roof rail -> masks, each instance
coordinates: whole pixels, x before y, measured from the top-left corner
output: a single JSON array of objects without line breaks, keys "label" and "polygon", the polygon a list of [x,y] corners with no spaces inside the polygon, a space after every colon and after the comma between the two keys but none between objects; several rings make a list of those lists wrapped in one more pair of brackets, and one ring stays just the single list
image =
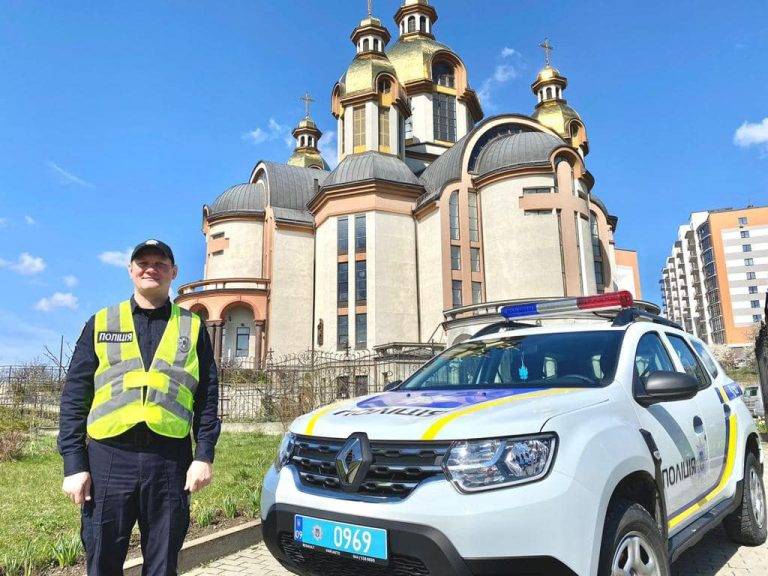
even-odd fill
[{"label": "roof rail", "polygon": [[611,325],[615,327],[625,326],[640,319],[650,321],[654,323],[671,327],[678,329],[683,330],[682,326],[673,321],[640,309],[634,307],[623,309],[617,313]]}]

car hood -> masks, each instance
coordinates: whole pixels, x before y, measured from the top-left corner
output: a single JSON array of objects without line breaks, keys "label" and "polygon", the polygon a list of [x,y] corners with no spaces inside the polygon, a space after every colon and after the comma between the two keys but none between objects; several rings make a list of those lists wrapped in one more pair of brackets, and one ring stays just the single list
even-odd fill
[{"label": "car hood", "polygon": [[449,440],[520,435],[539,432],[546,421],[555,416],[607,401],[608,395],[605,389],[561,388],[529,388],[525,389],[502,390],[496,389],[444,391],[392,391],[338,402],[318,409],[295,420],[289,429],[296,434],[329,438],[345,438],[356,432],[365,432],[369,438],[379,440]]}]

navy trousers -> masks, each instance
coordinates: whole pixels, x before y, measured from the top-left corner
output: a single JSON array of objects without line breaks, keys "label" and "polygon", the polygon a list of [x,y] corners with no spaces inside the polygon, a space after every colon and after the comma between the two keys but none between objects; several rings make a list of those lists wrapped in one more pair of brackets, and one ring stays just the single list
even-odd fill
[{"label": "navy trousers", "polygon": [[89,440],[88,451],[92,486],[91,499],[82,506],[82,521],[81,536],[87,557],[88,576],[122,576],[132,530],[138,520],[144,561],[142,576],[176,576],[178,556],[189,526],[189,495],[184,489],[187,470],[192,460],[191,442],[189,438],[177,440],[156,435],[142,426],[117,439],[106,441]]}]

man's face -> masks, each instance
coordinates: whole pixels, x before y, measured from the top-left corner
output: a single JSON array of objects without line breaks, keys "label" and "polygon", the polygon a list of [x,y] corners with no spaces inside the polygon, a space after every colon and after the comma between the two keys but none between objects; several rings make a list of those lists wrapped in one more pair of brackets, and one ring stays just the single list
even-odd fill
[{"label": "man's face", "polygon": [[146,294],[168,294],[171,282],[176,278],[178,270],[167,257],[159,251],[151,249],[146,249],[141,251],[129,265],[129,273],[136,289],[140,292]]}]

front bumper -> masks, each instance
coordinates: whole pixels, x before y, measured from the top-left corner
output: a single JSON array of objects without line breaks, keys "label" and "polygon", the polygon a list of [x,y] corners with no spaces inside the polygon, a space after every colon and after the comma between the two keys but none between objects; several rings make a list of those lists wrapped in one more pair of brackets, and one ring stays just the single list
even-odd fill
[{"label": "front bumper", "polygon": [[[545,480],[526,485],[474,494],[461,494],[444,478],[424,481],[412,494],[403,500],[363,499],[344,494],[302,486],[294,469],[289,465],[277,473],[272,467],[265,478],[262,494],[262,515],[264,539],[272,554],[289,570],[302,575],[398,576],[403,575],[424,576],[561,575],[588,574],[592,566],[595,529],[599,504],[597,496],[567,476],[553,471]],[[391,560],[388,566],[370,565],[300,548],[293,541],[293,521],[296,513],[387,530]]]}]

